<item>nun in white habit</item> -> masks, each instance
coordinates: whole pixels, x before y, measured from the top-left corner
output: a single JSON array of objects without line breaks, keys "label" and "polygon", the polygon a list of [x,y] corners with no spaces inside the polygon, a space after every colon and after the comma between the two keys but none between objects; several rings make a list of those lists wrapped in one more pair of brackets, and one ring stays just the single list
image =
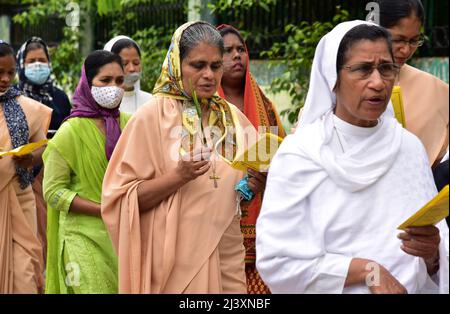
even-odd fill
[{"label": "nun in white habit", "polygon": [[391,113],[386,112],[398,67],[394,64],[388,33],[376,25],[361,21],[353,21],[340,24],[322,39],[318,45],[312,69],[310,87],[304,110],[296,133],[287,137],[281,146],[270,168],[262,209],[257,224],[257,268],[265,282],[273,293],[448,293],[449,268],[444,239],[448,238],[448,228],[445,223],[401,232],[396,228],[437,194],[425,149],[417,138],[399,125]]},{"label": "nun in white habit", "polygon": [[124,84],[125,91],[122,102],[120,107],[123,112],[134,114],[137,110],[140,107],[149,101],[152,96],[150,93],[141,90],[140,82],[142,73],[141,54],[139,45],[129,37],[120,35],[112,39],[105,45],[104,49],[119,55],[122,59],[125,73],[125,79]]}]

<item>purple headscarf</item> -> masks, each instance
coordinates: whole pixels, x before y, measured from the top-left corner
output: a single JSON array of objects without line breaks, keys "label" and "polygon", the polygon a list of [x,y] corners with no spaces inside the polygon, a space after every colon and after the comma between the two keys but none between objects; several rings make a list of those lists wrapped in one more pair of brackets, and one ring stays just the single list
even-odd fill
[{"label": "purple headscarf", "polygon": [[73,108],[70,115],[66,120],[74,117],[95,118],[103,118],[106,130],[106,145],[105,149],[107,160],[109,161],[116,145],[121,134],[121,130],[117,118],[119,117],[120,113],[119,109],[106,109],[99,106],[94,99],[91,92],[86,75],[84,66],[83,65],[81,78],[75,92],[73,99]]}]

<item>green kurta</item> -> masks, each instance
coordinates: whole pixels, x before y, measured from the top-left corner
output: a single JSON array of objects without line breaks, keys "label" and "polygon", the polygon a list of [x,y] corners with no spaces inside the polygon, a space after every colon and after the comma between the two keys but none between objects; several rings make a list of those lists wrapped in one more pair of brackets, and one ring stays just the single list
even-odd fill
[{"label": "green kurta", "polygon": [[[109,235],[101,218],[82,214],[73,213],[68,210],[75,196],[95,202],[100,204],[103,178],[108,164],[105,152],[106,137],[98,128],[93,120],[88,118],[72,118],[64,123],[49,144],[43,156],[45,167],[43,187],[45,198],[48,204],[48,224],[47,228],[48,248],[46,274],[46,293],[81,293],[85,294],[100,293],[118,293],[118,274],[117,257],[112,245]],[[122,130],[130,118],[128,114],[120,113],[120,126]]]}]

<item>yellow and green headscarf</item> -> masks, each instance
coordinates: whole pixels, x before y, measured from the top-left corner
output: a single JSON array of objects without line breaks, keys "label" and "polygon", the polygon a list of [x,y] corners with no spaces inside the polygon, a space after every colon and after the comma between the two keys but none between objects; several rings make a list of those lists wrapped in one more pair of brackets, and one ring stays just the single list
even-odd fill
[{"label": "yellow and green headscarf", "polygon": [[[179,27],[175,32],[172,38],[171,44],[162,67],[162,71],[153,91],[153,95],[172,98],[183,102],[183,129],[192,137],[199,131],[198,128],[200,117],[198,117],[194,101],[192,97],[188,95],[184,89],[182,81],[181,61],[180,54],[180,42],[184,31],[195,24],[211,24],[204,22],[199,21],[187,23]],[[242,132],[236,110],[237,110],[223,99],[216,93],[211,99],[201,100],[202,104],[208,101],[212,111],[209,120],[209,127],[218,127],[221,131],[222,136],[215,144],[215,148],[221,158],[230,164],[236,155],[239,145],[240,132]],[[233,156],[229,156],[225,157],[223,153],[225,151],[224,147],[224,143],[233,144]],[[228,132],[233,127],[236,132]]]}]

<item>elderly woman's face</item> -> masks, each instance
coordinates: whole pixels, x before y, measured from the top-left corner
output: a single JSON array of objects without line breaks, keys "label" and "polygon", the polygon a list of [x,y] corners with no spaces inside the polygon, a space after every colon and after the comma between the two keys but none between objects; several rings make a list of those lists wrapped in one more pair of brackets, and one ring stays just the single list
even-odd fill
[{"label": "elderly woman's face", "polygon": [[346,57],[346,62],[339,74],[338,82],[335,90],[337,98],[336,115],[345,121],[354,125],[365,127],[376,126],[378,119],[384,112],[390,99],[395,79],[398,69],[394,67],[393,61],[389,51],[387,42],[383,40],[374,41],[364,40],[353,45],[348,51]]},{"label": "elderly woman's face", "polygon": [[190,51],[182,62],[182,81],[184,89],[189,96],[192,96],[192,89],[196,90],[197,97],[202,99],[206,98],[210,98],[215,94],[220,83],[223,73],[223,57],[219,48],[206,43],[201,43]]}]

